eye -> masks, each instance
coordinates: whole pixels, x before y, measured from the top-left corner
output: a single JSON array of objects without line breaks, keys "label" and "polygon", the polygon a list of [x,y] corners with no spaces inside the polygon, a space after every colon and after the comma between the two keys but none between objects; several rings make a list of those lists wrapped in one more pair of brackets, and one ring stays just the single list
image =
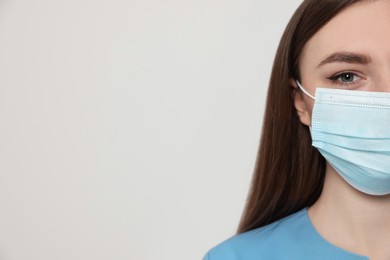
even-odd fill
[{"label": "eye", "polygon": [[355,84],[356,82],[357,81],[361,79],[362,78],[355,73],[349,72],[343,72],[345,73],[340,73],[335,75],[328,78],[329,79],[335,83],[338,84]]},{"label": "eye", "polygon": [[355,75],[350,73],[347,73],[339,75],[339,77],[338,77],[340,81],[348,83],[353,82],[355,78]]}]

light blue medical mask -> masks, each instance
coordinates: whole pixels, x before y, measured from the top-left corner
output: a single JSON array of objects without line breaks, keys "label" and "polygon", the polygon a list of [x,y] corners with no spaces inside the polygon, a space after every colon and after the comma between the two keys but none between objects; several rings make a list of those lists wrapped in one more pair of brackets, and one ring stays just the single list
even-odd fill
[{"label": "light blue medical mask", "polygon": [[328,162],[339,174],[342,178],[359,191],[373,195],[383,195],[390,194],[390,93],[386,92],[373,92],[320,88],[316,89],[315,97],[309,94],[297,80],[298,87],[308,96],[315,100],[312,115],[312,125],[311,129],[312,145],[318,149]]}]

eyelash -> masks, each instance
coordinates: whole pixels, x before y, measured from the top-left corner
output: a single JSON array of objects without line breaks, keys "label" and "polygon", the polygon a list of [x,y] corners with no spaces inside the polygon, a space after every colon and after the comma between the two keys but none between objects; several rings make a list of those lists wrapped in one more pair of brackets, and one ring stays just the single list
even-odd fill
[{"label": "eyelash", "polygon": [[[337,84],[345,86],[352,86],[356,84],[356,82],[360,80],[361,79],[355,79],[355,77],[361,78],[357,73],[351,72],[341,72],[343,73],[339,73],[330,77],[327,78],[332,81],[333,84]],[[353,77],[353,81],[349,82],[345,82],[341,81],[341,77],[345,76],[347,75],[351,75],[349,76]]]}]

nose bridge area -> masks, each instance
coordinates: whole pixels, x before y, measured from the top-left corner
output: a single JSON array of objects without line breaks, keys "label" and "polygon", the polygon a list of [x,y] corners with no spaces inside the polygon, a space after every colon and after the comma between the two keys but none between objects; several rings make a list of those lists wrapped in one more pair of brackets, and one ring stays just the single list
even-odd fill
[{"label": "nose bridge area", "polygon": [[390,92],[390,70],[387,71],[381,74],[381,76],[372,83],[375,84],[374,90],[375,89],[379,92]]},{"label": "nose bridge area", "polygon": [[376,75],[375,80],[371,83],[375,84],[374,87],[375,90],[381,92],[390,92],[390,59],[385,62],[383,60],[383,63],[379,65],[377,70],[376,71]]},{"label": "nose bridge area", "polygon": [[384,79],[381,85],[382,90],[380,91],[386,92],[390,92],[390,66],[389,66],[386,71],[386,74],[384,75]]}]

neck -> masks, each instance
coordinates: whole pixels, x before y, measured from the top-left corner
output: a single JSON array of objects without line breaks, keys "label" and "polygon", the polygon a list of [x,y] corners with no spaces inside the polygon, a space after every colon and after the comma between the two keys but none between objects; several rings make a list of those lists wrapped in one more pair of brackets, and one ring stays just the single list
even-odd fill
[{"label": "neck", "polygon": [[328,165],[327,167],[324,187],[321,195],[317,202],[309,209],[309,216],[319,233],[329,242],[348,251],[359,254],[368,256],[372,259],[390,259],[390,249],[387,242],[390,241],[390,195],[380,196],[367,195],[357,190],[344,181],[334,169]]}]

